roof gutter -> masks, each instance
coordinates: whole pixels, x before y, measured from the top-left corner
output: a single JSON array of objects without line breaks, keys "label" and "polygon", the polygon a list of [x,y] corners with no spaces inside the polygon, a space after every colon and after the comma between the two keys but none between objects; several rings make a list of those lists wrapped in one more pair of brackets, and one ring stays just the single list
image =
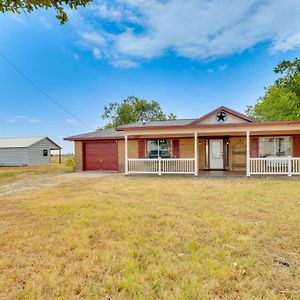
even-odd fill
[{"label": "roof gutter", "polygon": [[217,124],[213,124],[191,125],[187,125],[167,126],[163,126],[133,127],[120,127],[116,128],[116,131],[121,131],[140,130],[144,130],[163,129],[187,129],[189,128],[194,129],[209,128],[213,128],[220,127],[218,128],[235,127],[252,127],[257,126],[259,127],[279,125],[295,125],[300,124],[300,121],[276,121],[272,122],[253,122],[237,123]]},{"label": "roof gutter", "polygon": [[65,141],[91,141],[96,140],[94,141],[101,140],[122,140],[126,139],[123,137],[119,137],[119,136],[117,137],[86,137],[88,138],[80,137],[76,137],[78,138],[74,137],[75,138],[70,137],[64,138]]}]

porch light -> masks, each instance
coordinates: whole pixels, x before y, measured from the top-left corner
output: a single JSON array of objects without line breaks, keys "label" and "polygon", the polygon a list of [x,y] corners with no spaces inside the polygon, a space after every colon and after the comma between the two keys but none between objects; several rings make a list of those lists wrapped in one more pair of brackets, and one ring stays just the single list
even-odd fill
[{"label": "porch light", "polygon": [[226,141],[226,144],[229,145],[229,141]]},{"label": "porch light", "polygon": [[202,145],[202,144],[201,140],[199,143],[198,141],[198,145]]}]

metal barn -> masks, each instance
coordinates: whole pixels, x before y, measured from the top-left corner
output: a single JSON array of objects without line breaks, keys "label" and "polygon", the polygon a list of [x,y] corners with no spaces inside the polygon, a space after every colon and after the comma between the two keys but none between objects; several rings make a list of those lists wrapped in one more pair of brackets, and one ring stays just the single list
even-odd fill
[{"label": "metal barn", "polygon": [[22,166],[43,165],[50,164],[51,156],[51,150],[59,150],[59,158],[61,155],[61,150],[62,148],[47,137],[19,137],[17,138],[0,138],[0,166]]}]

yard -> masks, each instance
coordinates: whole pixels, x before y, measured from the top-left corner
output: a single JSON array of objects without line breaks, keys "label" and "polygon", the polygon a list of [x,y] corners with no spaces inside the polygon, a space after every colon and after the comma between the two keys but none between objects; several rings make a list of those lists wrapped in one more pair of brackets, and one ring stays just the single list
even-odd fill
[{"label": "yard", "polygon": [[265,298],[269,299],[300,298],[300,254],[299,250],[300,240],[300,180],[277,179],[215,178],[173,177],[126,177],[120,174],[113,174],[102,176],[65,174],[54,172],[39,174],[28,173],[15,176],[0,176],[0,298],[7,299],[76,299],[80,298],[95,299],[251,299]]}]

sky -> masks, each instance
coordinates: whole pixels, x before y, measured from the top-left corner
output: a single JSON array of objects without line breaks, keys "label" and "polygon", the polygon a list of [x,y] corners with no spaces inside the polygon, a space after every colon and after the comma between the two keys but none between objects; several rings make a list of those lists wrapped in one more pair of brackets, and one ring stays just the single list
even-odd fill
[{"label": "sky", "polygon": [[[73,152],[73,143],[62,141],[64,137],[91,131],[107,123],[101,117],[105,105],[114,100],[119,102],[131,95],[145,99],[158,101],[165,113],[173,113],[179,118],[196,118],[222,105],[243,112],[247,105],[253,105],[264,92],[264,88],[273,83],[276,77],[272,70],[283,59],[293,59],[300,56],[300,0],[185,0],[97,0],[87,7],[74,11],[68,10],[69,22],[61,27],[53,10],[39,10],[31,14],[0,14],[0,51],[13,65],[9,64],[0,54],[0,137],[33,136],[48,136],[64,148],[64,153]],[[25,74],[26,80],[16,69]]]}]

